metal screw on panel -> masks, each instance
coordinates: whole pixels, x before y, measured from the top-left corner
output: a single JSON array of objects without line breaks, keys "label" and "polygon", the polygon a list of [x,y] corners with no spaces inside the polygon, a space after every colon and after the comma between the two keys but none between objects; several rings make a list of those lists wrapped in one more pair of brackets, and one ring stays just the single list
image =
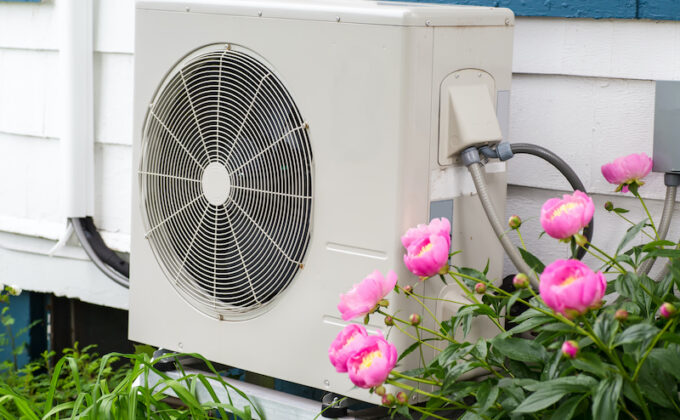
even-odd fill
[{"label": "metal screw on panel", "polygon": [[426,20],[425,23],[426,26],[430,26],[431,25],[431,21],[430,20]]},{"label": "metal screw on panel", "polygon": [[261,17],[263,13],[262,11],[258,11],[258,16]]},{"label": "metal screw on panel", "polygon": [[323,381],[324,385],[327,387],[331,386],[330,385],[329,379],[328,381],[327,379]]},{"label": "metal screw on panel", "polygon": [[182,349],[183,347],[183,343],[181,342],[178,343],[178,348]]},{"label": "metal screw on panel", "polygon": [[504,22],[506,24],[504,25],[509,25],[510,23],[510,19],[508,18],[506,18]]},{"label": "metal screw on panel", "polygon": [[185,10],[186,12],[190,12],[190,7],[186,7]]},{"label": "metal screw on panel", "polygon": [[482,75],[480,72],[478,75],[478,78],[481,78],[482,76]]},{"label": "metal screw on panel", "polygon": [[338,16],[336,16],[336,22],[340,22],[341,18]]},{"label": "metal screw on panel", "polygon": [[458,75],[457,73],[454,77],[457,79],[460,77],[459,73]]}]

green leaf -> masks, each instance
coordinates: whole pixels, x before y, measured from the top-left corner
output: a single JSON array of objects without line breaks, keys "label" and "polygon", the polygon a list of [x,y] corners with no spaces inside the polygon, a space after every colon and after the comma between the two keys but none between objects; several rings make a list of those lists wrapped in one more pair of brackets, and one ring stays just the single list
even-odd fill
[{"label": "green leaf", "polygon": [[613,318],[612,314],[608,312],[605,312],[599,315],[593,326],[594,331],[596,336],[604,343],[611,347],[611,343],[614,338],[618,324],[618,322]]},{"label": "green leaf", "polygon": [[602,378],[608,376],[608,373],[611,366],[604,363],[599,355],[592,353],[587,353],[583,352],[576,358],[571,360],[571,364],[577,369],[583,371],[594,374]]},{"label": "green leaf", "polygon": [[619,244],[614,255],[618,255],[623,248],[632,240],[635,238],[644,227],[647,222],[647,218],[641,222],[635,225],[628,229],[622,240]]},{"label": "green leaf", "polygon": [[[411,353],[421,345],[421,344],[422,343],[417,341],[412,344],[399,355],[397,362],[401,361],[402,359]],[[426,339],[422,339],[423,342],[428,341],[435,340],[432,338],[428,338]]]},{"label": "green leaf", "polygon": [[576,409],[580,402],[588,395],[579,396],[577,395],[572,397],[561,403],[559,407],[555,410],[549,420],[570,420],[574,416]]},{"label": "green leaf", "polygon": [[629,210],[621,208],[615,208],[611,210],[618,214],[624,214],[629,212]]},{"label": "green leaf", "polygon": [[[517,247],[523,259],[529,266],[533,270],[538,274],[542,273],[545,268],[545,266],[538,258],[528,251],[520,247]],[[528,275],[531,273],[525,273]]]},{"label": "green leaf", "polygon": [[640,342],[651,338],[659,331],[657,327],[645,323],[641,323],[630,326],[617,335],[612,346],[614,347],[625,344]]},{"label": "green leaf", "polygon": [[477,395],[477,401],[479,405],[479,410],[482,414],[489,409],[495,402],[498,397],[499,393],[499,387],[496,385],[492,385],[492,383],[487,380],[480,386]]},{"label": "green leaf", "polygon": [[675,346],[667,348],[656,348],[652,350],[648,356],[650,360],[654,361],[668,373],[675,377],[680,382],[680,349]]},{"label": "green leaf", "polygon": [[608,378],[601,381],[595,390],[593,396],[592,415],[593,419],[606,419],[617,420],[619,412],[618,402],[623,382],[622,378],[618,375],[612,378]]},{"label": "green leaf", "polygon": [[597,380],[587,375],[580,374],[573,376],[568,376],[547,381],[542,381],[524,386],[523,388],[529,391],[539,391],[544,388],[548,387],[554,390],[558,390],[566,392],[587,392],[594,388],[598,384]]},{"label": "green leaf", "polygon": [[511,338],[500,338],[492,340],[493,346],[502,354],[511,359],[526,362],[544,362],[548,356],[547,352],[543,346],[533,341],[519,338],[509,337]]},{"label": "green leaf", "polygon": [[651,249],[643,259],[644,260],[661,257],[662,258],[675,258],[680,257],[680,249]]},{"label": "green leaf", "polygon": [[534,309],[529,309],[524,312],[512,320],[514,322],[518,324],[530,318],[532,318],[536,316],[546,316],[543,313]]},{"label": "green leaf", "polygon": [[554,320],[554,318],[544,315],[540,315],[528,319],[504,333],[509,336],[520,333],[532,330],[539,326],[543,325]]},{"label": "green leaf", "polygon": [[532,394],[523,401],[522,401],[520,405],[513,410],[513,413],[532,413],[546,408],[560,400],[567,392],[563,390],[555,390],[548,387],[544,387]]},{"label": "green leaf", "polygon": [[677,244],[673,242],[666,240],[657,240],[645,244],[641,249],[645,252],[649,251],[658,247],[667,246],[674,246]]}]

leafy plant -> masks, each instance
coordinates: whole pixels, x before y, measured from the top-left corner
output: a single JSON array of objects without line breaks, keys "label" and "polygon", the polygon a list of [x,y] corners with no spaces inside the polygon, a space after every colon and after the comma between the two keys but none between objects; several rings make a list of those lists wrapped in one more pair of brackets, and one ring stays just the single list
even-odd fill
[{"label": "leafy plant", "polygon": [[[529,276],[520,273],[513,281],[515,288],[499,287],[500,281],[487,278],[487,268],[482,271],[467,267],[449,266],[442,251],[448,251],[449,224],[442,219],[411,229],[401,239],[406,249],[405,266],[422,281],[440,280],[457,285],[467,302],[447,302],[460,306],[453,318],[438,320],[425,303],[430,297],[418,293],[419,284],[402,286],[372,274],[341,298],[340,310],[345,319],[363,316],[366,324],[371,316],[383,316],[385,324],[412,338],[414,343],[399,354],[399,361],[412,352],[420,355],[421,368],[402,372],[381,353],[371,350],[364,328],[354,323],[341,332],[331,346],[331,361],[339,371],[349,370],[351,381],[382,396],[382,403],[408,418],[417,411],[425,418],[447,419],[452,410],[459,410],[463,419],[616,419],[622,416],[633,419],[680,418],[680,336],[677,313],[680,291],[680,244],[661,239],[638,188],[651,168],[651,160],[642,154],[615,160],[616,176],[612,175],[620,190],[632,192],[639,200],[648,218],[636,224],[625,217],[626,210],[608,204],[604,207],[630,225],[612,255],[589,242],[579,231],[590,222],[594,209],[591,198],[581,192],[546,201],[541,212],[541,223],[547,234],[570,245],[572,256],[581,247],[602,264],[596,273],[576,259],[559,260],[547,265],[527,249],[520,233],[521,220],[513,215],[508,226],[519,235],[521,256],[533,272],[527,274],[541,280],[539,291],[529,287]],[[386,300],[385,284],[421,305],[428,322],[424,323],[416,313],[405,319],[397,317],[398,308],[392,308]],[[476,318],[487,318],[497,331],[487,338],[465,341]],[[667,265],[656,280],[647,275],[650,262],[656,260]],[[643,234],[649,239],[646,243],[630,245]],[[363,385],[364,377],[377,378],[370,387]],[[415,393],[425,403],[411,404]],[[382,383],[391,385],[397,396],[390,394]],[[426,360],[424,349],[436,356]],[[638,170],[625,173],[637,164]],[[622,160],[634,162],[626,167]]]}]

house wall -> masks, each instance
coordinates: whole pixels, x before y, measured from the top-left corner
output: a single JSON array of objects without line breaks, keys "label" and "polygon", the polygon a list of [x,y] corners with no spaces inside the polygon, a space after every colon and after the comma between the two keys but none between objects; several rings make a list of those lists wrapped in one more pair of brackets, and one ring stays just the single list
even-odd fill
[{"label": "house wall", "polygon": [[[595,241],[609,246],[625,229],[614,216],[601,209],[607,199],[621,206],[631,206],[635,203],[615,193],[599,174],[599,166],[615,157],[629,153],[643,151],[652,154],[654,79],[680,80],[680,22],[666,21],[517,17],[516,24],[509,142],[532,142],[552,149],[573,166],[597,201]],[[73,242],[51,259],[45,255],[65,229],[60,204],[58,69],[58,45],[54,0],[37,3],[0,3],[0,193],[0,282],[15,283],[26,289],[47,291],[119,308],[127,308],[127,291],[102,276]],[[124,253],[129,250],[130,167],[134,0],[95,0],[95,60],[96,222],[109,246]],[[569,188],[556,171],[534,158],[519,156],[508,163],[509,181],[508,214],[518,214],[526,220],[525,239],[541,247],[536,253],[545,260],[566,256],[565,250],[546,237],[536,242],[540,228],[537,217],[541,202]],[[664,189],[661,176],[654,174],[640,192],[651,200],[651,209],[659,215]],[[631,219],[641,219],[641,214],[632,212]],[[513,272],[510,264],[506,261],[506,272]],[[672,229],[672,239],[680,233]]]}]

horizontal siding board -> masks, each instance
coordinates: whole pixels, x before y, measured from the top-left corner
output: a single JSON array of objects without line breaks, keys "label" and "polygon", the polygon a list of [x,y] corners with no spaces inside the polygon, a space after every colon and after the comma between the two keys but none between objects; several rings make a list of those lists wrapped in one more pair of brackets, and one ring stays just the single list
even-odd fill
[{"label": "horizontal siding board", "polygon": [[514,73],[551,74],[649,80],[680,80],[680,21],[616,20],[566,19],[520,17],[516,19],[514,39],[513,68]]},{"label": "horizontal siding board", "polygon": [[[49,50],[56,51],[59,47],[59,22],[54,1],[28,4],[4,3],[0,0],[0,48],[15,49]],[[132,53],[134,49],[134,0],[96,0],[94,10],[94,50],[100,52],[123,53]]]}]

